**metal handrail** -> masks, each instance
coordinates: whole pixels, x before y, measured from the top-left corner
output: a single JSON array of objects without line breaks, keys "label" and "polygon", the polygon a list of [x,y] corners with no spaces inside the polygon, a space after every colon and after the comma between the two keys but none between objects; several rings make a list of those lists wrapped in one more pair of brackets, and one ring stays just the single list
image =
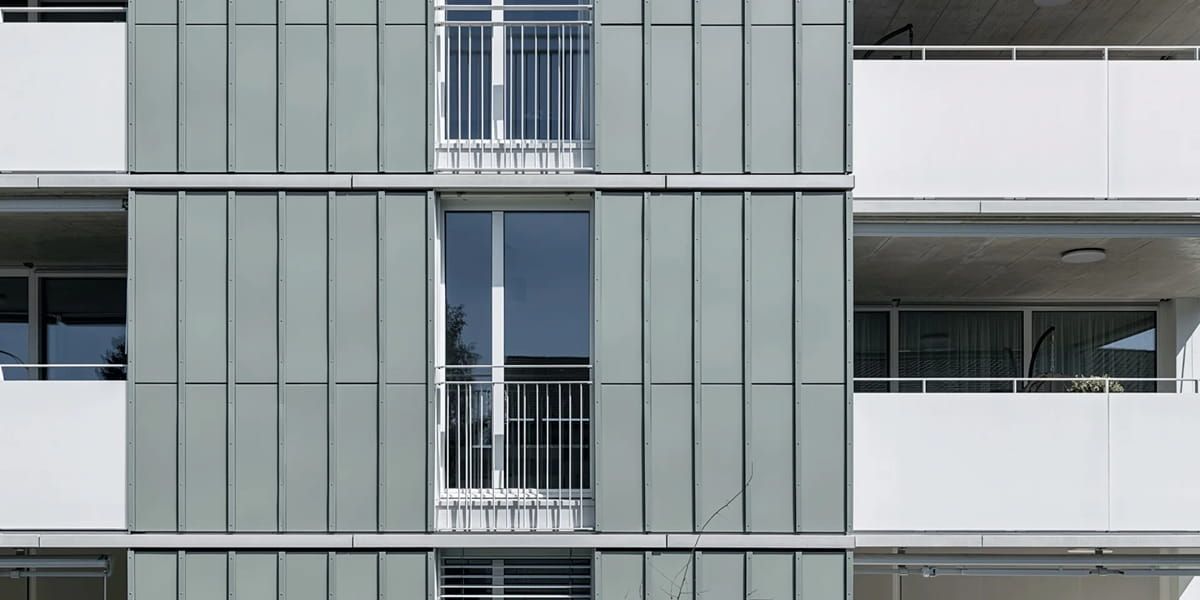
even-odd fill
[{"label": "metal handrail", "polygon": [[4,369],[25,369],[27,372],[32,369],[98,369],[102,368],[107,369],[111,368],[118,369],[126,368],[127,364],[94,363],[42,364],[36,364],[16,363],[14,364],[0,364],[0,382],[6,381],[4,374]]},{"label": "metal handrail", "polygon": [[17,13],[44,13],[61,12],[84,13],[123,13],[127,12],[127,7],[123,6],[13,6],[0,7],[0,13],[10,12]]},{"label": "metal handrail", "polygon": [[1063,382],[1080,382],[1103,381],[1106,394],[1110,391],[1112,382],[1147,382],[1170,383],[1190,383],[1195,388],[1196,393],[1200,393],[1200,378],[1117,377],[1109,376],[1101,376],[1089,377],[1082,377],[856,377],[852,379],[854,383],[864,382],[897,383],[921,383],[921,393],[927,393],[927,386],[928,382],[941,383],[947,382],[954,383],[1011,383],[1013,392],[1018,392],[1018,383]]},{"label": "metal handrail", "polygon": [[881,52],[919,52],[919,58],[909,58],[913,60],[927,60],[930,52],[994,53],[1003,52],[1008,54],[1010,60],[1019,60],[1022,52],[1073,53],[1097,53],[1102,60],[1109,60],[1113,58],[1112,53],[1177,53],[1182,56],[1187,56],[1189,60],[1200,60],[1200,46],[1175,45],[1157,46],[1135,46],[1125,45],[1103,46],[1067,45],[855,45],[853,51]]}]

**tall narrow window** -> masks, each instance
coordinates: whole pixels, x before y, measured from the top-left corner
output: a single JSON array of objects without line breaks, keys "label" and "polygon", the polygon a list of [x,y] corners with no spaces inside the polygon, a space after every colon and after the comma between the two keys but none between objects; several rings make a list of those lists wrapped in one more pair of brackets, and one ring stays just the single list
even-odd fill
[{"label": "tall narrow window", "polygon": [[[889,342],[889,313],[882,311],[856,311],[854,317],[854,377],[867,379],[886,378],[890,377]],[[855,381],[855,392],[887,392],[890,384],[884,381]]]},{"label": "tall narrow window", "polygon": [[[442,336],[445,362],[439,420],[443,444],[440,503],[447,509],[442,525],[447,528],[548,529],[585,529],[584,508],[590,500],[590,238],[590,213],[575,211],[497,211],[493,212],[446,212],[444,226],[444,328]],[[496,517],[483,510],[478,500],[487,500],[492,507],[506,506],[503,522],[475,520]],[[550,503],[569,514],[535,510]]]},{"label": "tall narrow window", "polygon": [[[29,360],[30,337],[29,332],[29,303],[28,278],[21,277],[0,278],[0,365],[17,365],[35,362]],[[0,379],[15,380],[26,379],[31,375],[22,368],[3,368]]]}]

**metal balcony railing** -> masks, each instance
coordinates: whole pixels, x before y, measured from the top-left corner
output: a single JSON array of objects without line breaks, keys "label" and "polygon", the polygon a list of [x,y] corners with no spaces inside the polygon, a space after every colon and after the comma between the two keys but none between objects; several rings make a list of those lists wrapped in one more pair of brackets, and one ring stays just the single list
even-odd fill
[{"label": "metal balcony railing", "polygon": [[125,380],[127,373],[125,364],[101,363],[89,364],[0,364],[0,382],[7,380],[38,380],[42,379],[61,380]]},{"label": "metal balcony railing", "polygon": [[591,6],[584,4],[504,4],[502,0],[493,0],[493,4],[474,2],[435,7],[435,169],[450,172],[589,172],[594,165]]},{"label": "metal balcony railing", "polygon": [[93,4],[63,5],[54,5],[44,6],[33,3],[21,6],[0,6],[0,23],[53,22],[57,23],[72,22],[124,22],[127,8],[124,2],[113,2],[106,0],[104,2]]},{"label": "metal balcony railing", "polygon": [[1067,377],[1047,376],[1040,377],[854,377],[855,391],[867,393],[1063,393],[1071,392],[1088,393],[1154,392],[1161,391],[1172,393],[1200,393],[1200,378],[1163,378],[1090,376]]},{"label": "metal balcony railing", "polygon": [[448,368],[447,381],[438,383],[436,508],[438,529],[459,531],[588,530],[594,522],[591,465],[591,383],[586,377],[589,367],[554,366],[550,367],[480,367],[491,371],[487,378],[472,379],[466,374],[477,367]]},{"label": "metal balcony railing", "polygon": [[951,59],[956,60],[1194,60],[1200,61],[1200,46],[1090,46],[1068,45],[855,45],[854,50],[856,59],[888,60],[892,59],[919,60]]}]

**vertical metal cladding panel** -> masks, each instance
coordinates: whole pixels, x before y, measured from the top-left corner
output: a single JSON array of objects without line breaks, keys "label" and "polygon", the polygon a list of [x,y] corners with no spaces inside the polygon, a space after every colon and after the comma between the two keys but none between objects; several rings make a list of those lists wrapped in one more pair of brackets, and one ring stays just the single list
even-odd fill
[{"label": "vertical metal cladding panel", "polygon": [[794,241],[794,194],[755,193],[750,198],[747,212],[749,245],[749,254],[747,334],[750,369],[749,377],[752,383],[791,384],[793,379]]},{"label": "vertical metal cladding panel", "polygon": [[183,97],[180,103],[180,127],[181,143],[180,172],[226,172],[227,128],[227,73],[226,27],[221,25],[188,25],[183,28]]},{"label": "vertical metal cladding panel", "polygon": [[280,420],[281,439],[280,510],[281,530],[288,532],[309,531],[326,531],[328,521],[328,443],[328,416],[327,387],[323,385],[285,385],[282,398],[283,404]]},{"label": "vertical metal cladding panel", "polygon": [[795,600],[847,600],[846,582],[846,571],[849,567],[846,555],[842,553],[830,552],[802,552],[795,555],[796,593]]},{"label": "vertical metal cladding panel", "polygon": [[178,27],[166,25],[134,25],[133,29],[134,41],[132,48],[132,117],[130,170],[136,172],[173,172],[177,170],[177,104],[178,82],[177,41]]},{"label": "vertical metal cladding panel", "polygon": [[840,173],[845,171],[846,116],[846,95],[845,27],[840,25],[804,25],[800,27],[797,70],[799,103],[797,130],[798,144],[798,171],[805,173]]},{"label": "vertical metal cladding panel", "polygon": [[328,379],[328,289],[327,194],[287,193],[281,201],[282,221],[280,263],[279,268],[283,270],[282,295],[280,299],[283,373],[284,382],[293,383],[322,383]]},{"label": "vertical metal cladding panel", "polygon": [[384,403],[380,428],[383,438],[380,451],[381,501],[380,530],[418,532],[426,529],[426,513],[429,505],[428,490],[426,483],[428,463],[429,441],[427,406],[427,387],[422,384],[388,384],[384,389]]},{"label": "vertical metal cladding panel", "polygon": [[798,198],[796,227],[799,233],[799,277],[796,309],[799,321],[797,335],[797,355],[800,383],[844,383],[846,373],[845,324],[846,320],[845,247],[846,216],[844,194],[840,192],[814,193],[805,192]]},{"label": "vertical metal cladding panel", "polygon": [[230,554],[229,593],[230,600],[279,600],[277,563],[280,561],[276,552],[236,552]]},{"label": "vertical metal cladding panel", "polygon": [[[652,26],[650,30],[650,42],[648,46],[649,84],[646,89],[647,123],[647,170],[656,173],[680,173],[693,171],[693,49],[692,28],[679,26]],[[663,3],[655,2],[652,7]]]},{"label": "vertical metal cladding panel", "polygon": [[649,14],[650,23],[656,25],[672,24],[677,25],[690,25],[692,22],[694,6],[694,0],[653,0],[646,3],[646,10]]},{"label": "vertical metal cladding panel", "polygon": [[405,552],[401,553],[383,553],[380,557],[380,597],[384,600],[428,600],[432,595],[430,576],[432,553],[416,552]]},{"label": "vertical metal cladding panel", "polygon": [[[792,25],[794,20],[794,2],[790,0],[756,0],[749,3],[749,16],[751,25]],[[789,44],[792,32],[789,28]]]},{"label": "vertical metal cladding panel", "polygon": [[222,193],[186,193],[180,201],[181,240],[179,250],[182,254],[181,266],[183,277],[180,307],[183,318],[182,356],[184,381],[190,383],[223,383],[226,378],[226,246],[226,195]]},{"label": "vertical metal cladding panel", "polygon": [[[331,170],[339,172],[373,172],[378,170],[378,89],[379,76],[377,66],[378,49],[376,39],[377,29],[376,25],[338,25],[333,28],[331,83],[330,132],[332,139]],[[375,0],[338,0],[335,5],[340,13],[347,3],[369,5],[371,19],[374,15]],[[358,18],[360,9],[344,9]]]},{"label": "vertical metal cladding panel", "polygon": [[227,16],[227,2],[220,0],[189,0],[184,3],[184,17],[186,25],[211,24],[225,24]]},{"label": "vertical metal cladding panel", "polygon": [[685,532],[693,530],[693,469],[692,388],[687,385],[651,385],[647,421],[645,426],[646,516],[646,530],[652,532]]},{"label": "vertical metal cladding panel", "polygon": [[131,195],[132,263],[133,278],[131,323],[135,323],[130,350],[134,381],[138,383],[164,383],[175,382],[177,375],[177,195],[173,193],[151,193],[137,192]]},{"label": "vertical metal cladding panel", "polygon": [[226,389],[224,385],[191,384],[183,386],[182,443],[180,447],[180,530],[189,532],[226,531],[226,466],[227,462],[226,447]]},{"label": "vertical metal cladding panel", "polygon": [[795,493],[794,447],[794,391],[792,385],[752,385],[746,400],[747,459],[746,530],[755,533],[782,533],[795,531],[793,498]]},{"label": "vertical metal cladding panel", "polygon": [[798,14],[800,22],[806,25],[811,24],[846,24],[846,15],[848,4],[845,0],[800,0],[798,8]]},{"label": "vertical metal cladding panel", "polygon": [[425,383],[427,376],[427,331],[431,327],[426,284],[428,245],[426,205],[426,194],[401,194],[389,193],[382,198],[382,218],[380,236],[384,244],[380,277],[383,285],[383,304],[380,308],[384,338],[381,342],[385,359],[385,380],[389,383]]},{"label": "vertical metal cladding panel", "polygon": [[742,23],[743,15],[743,0],[698,0],[699,21],[701,25],[738,25]]},{"label": "vertical metal cladding panel", "polygon": [[234,355],[235,377],[237,383],[274,383],[277,377],[277,226],[277,193],[238,193],[233,199],[230,209],[233,217],[230,252],[233,259],[232,263]]},{"label": "vertical metal cladding panel", "polygon": [[692,553],[676,552],[651,552],[646,554],[645,585],[645,600],[677,600],[694,597],[695,581],[695,565]]},{"label": "vertical metal cladding panel", "polygon": [[743,198],[742,194],[705,193],[700,196],[698,205],[697,264],[698,280],[696,290],[699,308],[700,375],[702,383],[741,383],[743,363]]},{"label": "vertical metal cladding panel", "polygon": [[327,24],[330,3],[322,0],[290,0],[283,3],[284,20],[285,24]]},{"label": "vertical metal cladding panel", "polygon": [[129,5],[130,19],[135,25],[152,24],[176,24],[178,17],[178,2],[173,0],[143,0]]},{"label": "vertical metal cladding panel", "polygon": [[600,383],[640,383],[642,375],[642,280],[643,194],[629,194],[603,193],[597,198],[595,232],[597,283],[597,322],[595,327],[597,376]]},{"label": "vertical metal cladding panel", "polygon": [[646,264],[648,285],[645,293],[648,297],[648,338],[646,342],[650,365],[650,381],[654,383],[692,383],[693,293],[693,194],[651,194],[646,206],[647,251]]},{"label": "vertical metal cladding panel", "polygon": [[791,552],[752,552],[746,554],[746,598],[772,598],[796,600],[795,589],[795,554]]},{"label": "vertical metal cladding panel", "polygon": [[[792,27],[788,26],[750,26],[749,65],[748,120],[746,146],[748,171],[756,173],[792,173],[795,168],[795,56],[792,48],[794,35]],[[761,3],[756,1],[751,4],[755,11]],[[768,13],[763,19],[771,18],[774,13]]]},{"label": "vertical metal cladding panel", "polygon": [[742,552],[706,552],[696,552],[695,560],[696,564],[696,600],[730,600],[742,598],[769,598],[772,596],[762,596],[751,591],[746,585],[746,554]]},{"label": "vertical metal cladding panel", "polygon": [[596,24],[603,25],[641,24],[644,0],[609,0],[596,4]]},{"label": "vertical metal cladding panel", "polygon": [[744,530],[745,491],[749,474],[744,472],[744,439],[742,385],[712,385],[701,385],[697,421],[697,452],[695,461],[696,501],[695,530],[701,532],[739,532]]},{"label": "vertical metal cladding panel", "polygon": [[276,24],[278,16],[278,3],[271,0],[238,0],[233,7],[233,18],[235,24]]},{"label": "vertical metal cladding panel", "polygon": [[335,24],[373,24],[377,21],[377,0],[333,0],[333,16]]},{"label": "vertical metal cladding panel", "polygon": [[338,383],[375,383],[378,377],[377,266],[377,207],[375,194],[340,194],[332,200],[330,229],[332,270],[329,279],[331,301],[332,337],[330,345],[334,364],[334,381]]},{"label": "vertical metal cladding panel", "polygon": [[328,555],[324,553],[302,553],[288,552],[279,554],[279,597],[288,600],[337,600],[329,593],[328,578]]},{"label": "vertical metal cladding panel", "polygon": [[[707,173],[743,172],[743,133],[744,129],[743,108],[743,56],[742,27],[726,25],[706,25],[699,28],[699,83],[697,87],[696,112],[698,128],[697,171]],[[722,6],[730,3],[738,9],[736,15],[740,18],[742,3],[725,0],[704,0]]]},{"label": "vertical metal cladding panel", "polygon": [[597,127],[596,142],[597,170],[608,173],[642,172],[644,168],[643,149],[644,144],[643,99],[644,83],[642,26],[603,25],[598,28],[595,57],[597,73],[596,94]]},{"label": "vertical metal cladding panel", "polygon": [[179,597],[177,575],[177,565],[178,555],[174,552],[131,552],[129,562],[129,600],[175,600]]},{"label": "vertical metal cladding panel", "polygon": [[352,384],[338,384],[333,386],[330,447],[331,457],[330,489],[331,507],[331,531],[376,531],[378,526],[377,513],[378,484],[377,477],[378,390],[376,385]]},{"label": "vertical metal cladding panel", "polygon": [[380,21],[386,24],[409,24],[424,25],[427,20],[427,2],[423,0],[383,0],[381,10]]},{"label": "vertical metal cladding panel", "polygon": [[593,587],[595,600],[643,600],[645,596],[645,552],[612,552],[604,551],[596,553],[594,561]]},{"label": "vertical metal cladding panel", "polygon": [[[232,117],[231,170],[237,172],[274,172],[277,167],[277,73],[277,60],[276,27],[272,25],[238,25],[232,28],[234,39],[231,47],[233,68]],[[247,3],[243,0],[237,3],[238,8]]]},{"label": "vertical metal cladding panel", "polygon": [[332,556],[333,565],[331,570],[330,595],[331,600],[380,600],[385,598],[379,594],[378,583],[378,555],[374,553],[337,553]]},{"label": "vertical metal cladding panel", "polygon": [[642,468],[643,460],[643,389],[641,385],[600,384],[598,388],[598,406],[595,413],[597,419],[594,436],[597,530],[604,532],[639,532],[643,530],[643,492],[644,480]]},{"label": "vertical metal cladding panel", "polygon": [[227,555],[223,552],[187,552],[182,554],[179,565],[180,585],[180,600],[227,600]]},{"label": "vertical metal cladding panel", "polygon": [[[285,25],[284,30],[280,108],[280,150],[281,170],[288,172],[325,172],[327,168],[327,56],[326,27],[322,25]],[[289,11],[302,2],[286,2]],[[318,3],[324,15],[324,2]]]},{"label": "vertical metal cladding panel", "polygon": [[177,529],[176,509],[177,475],[177,402],[176,385],[134,384],[132,427],[131,434],[132,448],[130,460],[132,460],[131,527],[132,531],[173,531]]},{"label": "vertical metal cladding panel", "polygon": [[278,482],[278,387],[274,385],[238,385],[233,388],[233,430],[229,433],[232,443],[229,479],[232,497],[231,508],[233,512],[230,529],[237,532],[267,532],[277,530]]},{"label": "vertical metal cladding panel", "polygon": [[797,513],[797,529],[802,532],[839,533],[846,530],[846,442],[845,437],[846,391],[843,385],[807,384],[800,386],[796,411],[797,463],[796,501]]},{"label": "vertical metal cladding panel", "polygon": [[[428,87],[425,83],[429,76],[427,31],[425,25],[390,25],[383,27],[381,80],[383,104],[380,117],[379,135],[382,135],[382,170],[389,172],[425,172],[427,168],[426,157],[430,146],[429,131]],[[416,3],[405,0],[405,7]],[[424,3],[420,3],[423,19]],[[411,8],[400,13],[409,14]],[[393,18],[390,10],[387,18]]]}]

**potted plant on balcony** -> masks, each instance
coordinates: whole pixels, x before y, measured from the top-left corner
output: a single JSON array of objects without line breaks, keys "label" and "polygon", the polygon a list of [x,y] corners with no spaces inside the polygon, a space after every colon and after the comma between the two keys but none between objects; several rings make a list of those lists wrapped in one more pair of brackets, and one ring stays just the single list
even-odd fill
[{"label": "potted plant on balcony", "polygon": [[1124,387],[1118,380],[1112,379],[1106,374],[1099,376],[1086,376],[1077,374],[1066,390],[1067,392],[1090,393],[1118,393],[1124,391]]}]

